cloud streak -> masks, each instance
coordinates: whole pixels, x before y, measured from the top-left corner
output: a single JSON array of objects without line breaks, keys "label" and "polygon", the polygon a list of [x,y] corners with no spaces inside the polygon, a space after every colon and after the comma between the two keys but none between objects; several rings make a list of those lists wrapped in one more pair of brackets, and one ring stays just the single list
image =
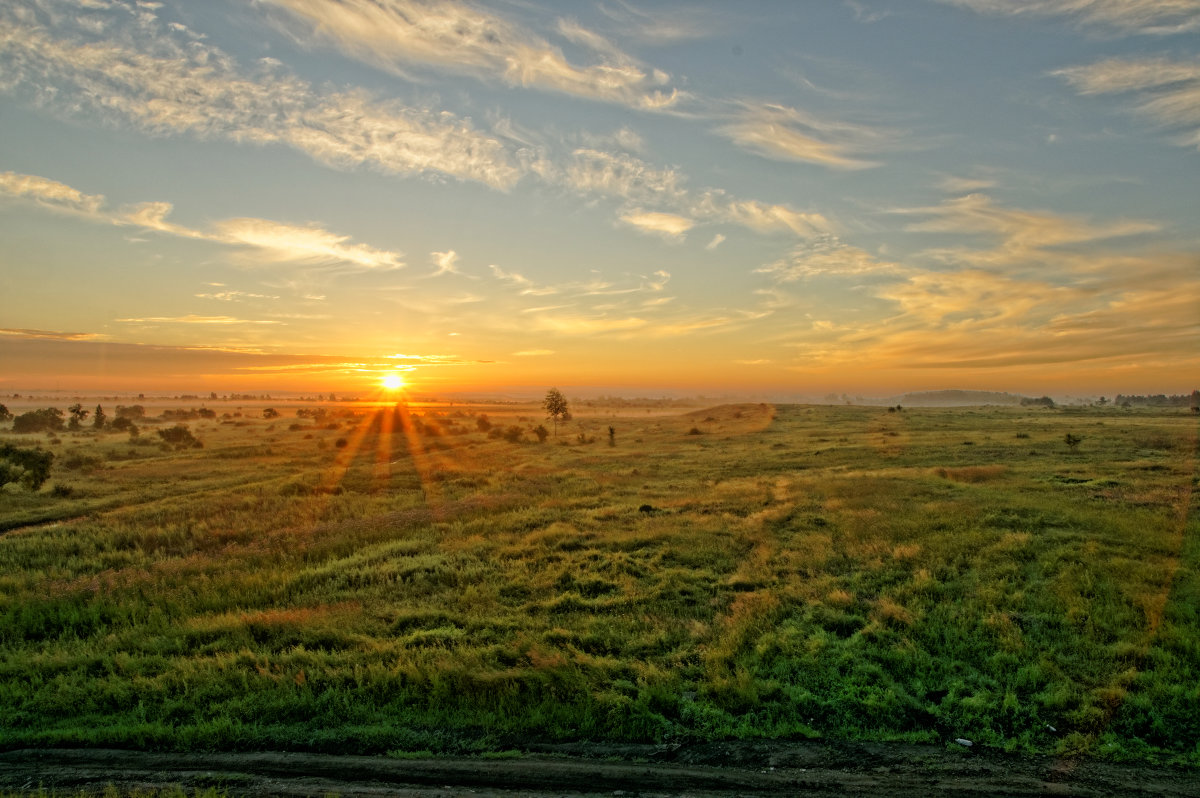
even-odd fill
[{"label": "cloud streak", "polygon": [[1200,30],[1200,0],[1023,0],[1016,2],[1009,0],[939,0],[942,2],[970,9],[979,13],[1017,17],[1062,17],[1089,26],[1126,34],[1166,35],[1183,33]]},{"label": "cloud streak", "polygon": [[695,224],[694,220],[675,214],[659,212],[632,212],[621,216],[621,221],[640,230],[659,235],[670,240],[681,241],[685,235]]},{"label": "cloud streak", "polygon": [[849,154],[855,150],[854,142],[878,141],[881,133],[864,127],[845,124],[824,122],[790,107],[774,104],[764,104],[757,106],[747,106],[737,114],[734,120],[717,128],[717,132],[744,150],[773,160],[810,163],[836,169],[861,169],[878,166],[877,162],[862,159]]}]

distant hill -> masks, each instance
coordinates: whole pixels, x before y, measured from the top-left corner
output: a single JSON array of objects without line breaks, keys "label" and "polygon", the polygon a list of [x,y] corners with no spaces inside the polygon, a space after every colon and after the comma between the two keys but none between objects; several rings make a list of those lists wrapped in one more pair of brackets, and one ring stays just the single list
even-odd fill
[{"label": "distant hill", "polygon": [[941,390],[906,394],[897,401],[901,406],[951,406],[974,405],[1019,405],[1023,396],[1002,392],[959,390]]}]

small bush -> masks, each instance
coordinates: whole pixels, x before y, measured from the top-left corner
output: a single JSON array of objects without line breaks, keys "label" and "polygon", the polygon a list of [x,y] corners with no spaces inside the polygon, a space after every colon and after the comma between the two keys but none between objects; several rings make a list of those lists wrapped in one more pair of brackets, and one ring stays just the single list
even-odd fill
[{"label": "small bush", "polygon": [[187,425],[181,423],[164,430],[158,430],[157,433],[164,443],[178,450],[190,448],[203,448],[203,443],[192,434]]}]

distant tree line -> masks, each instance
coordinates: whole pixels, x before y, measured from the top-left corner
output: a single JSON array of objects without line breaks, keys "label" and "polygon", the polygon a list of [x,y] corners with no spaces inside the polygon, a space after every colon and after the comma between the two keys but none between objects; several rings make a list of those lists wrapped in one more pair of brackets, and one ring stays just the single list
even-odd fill
[{"label": "distant tree line", "polygon": [[1156,395],[1126,395],[1118,394],[1114,400],[1115,404],[1122,407],[1138,406],[1157,407],[1200,407],[1200,390],[1195,390],[1189,394],[1169,395],[1160,394]]}]

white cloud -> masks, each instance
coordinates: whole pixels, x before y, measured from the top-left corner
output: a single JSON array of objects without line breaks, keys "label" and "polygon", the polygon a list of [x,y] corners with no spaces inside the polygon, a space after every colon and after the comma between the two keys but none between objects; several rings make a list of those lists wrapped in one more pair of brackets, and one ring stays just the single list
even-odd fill
[{"label": "white cloud", "polygon": [[123,207],[116,211],[106,210],[103,195],[86,195],[67,185],[43,177],[0,172],[0,194],[56,210],[62,209],[81,214],[91,220],[121,226],[129,226],[189,239],[204,240],[237,247],[254,253],[251,263],[296,263],[310,265],[347,265],[365,269],[396,269],[404,265],[399,253],[351,243],[348,236],[332,233],[315,224],[300,226],[256,218],[237,218],[218,221],[207,231],[193,229],[167,220],[174,207],[169,202],[147,202]]},{"label": "white cloud", "polygon": [[695,224],[694,220],[674,214],[658,212],[632,212],[621,216],[621,221],[646,232],[655,233],[672,240],[682,240],[684,236]]},{"label": "white cloud", "polygon": [[713,238],[705,247],[706,250],[713,251],[723,243],[726,239],[725,235],[717,233]]},{"label": "white cloud", "polygon": [[436,266],[436,270],[430,275],[434,277],[446,274],[459,274],[457,267],[458,256],[455,251],[451,250],[444,252],[431,252],[431,262]]},{"label": "white cloud", "polygon": [[91,216],[96,216],[106,200],[103,195],[88,195],[62,183],[34,175],[19,174],[11,172],[2,172],[0,176],[0,195],[33,202],[45,208]]}]

